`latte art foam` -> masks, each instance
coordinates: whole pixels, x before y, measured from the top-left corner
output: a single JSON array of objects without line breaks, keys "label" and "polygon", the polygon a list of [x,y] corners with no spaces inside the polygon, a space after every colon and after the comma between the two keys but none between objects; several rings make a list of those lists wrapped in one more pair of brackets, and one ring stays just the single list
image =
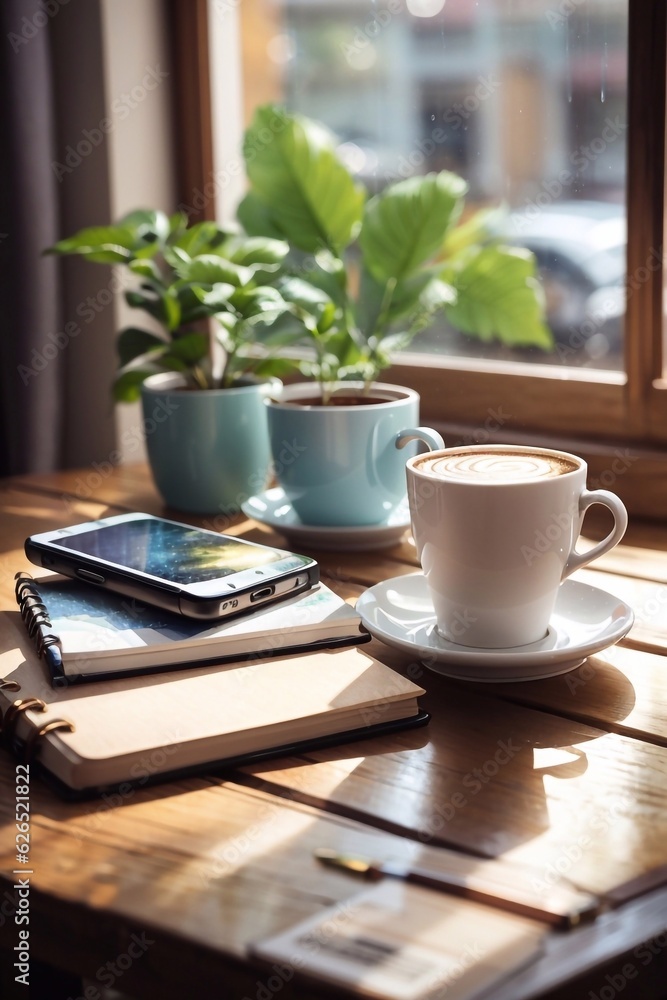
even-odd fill
[{"label": "latte art foam", "polygon": [[470,482],[512,482],[552,478],[575,471],[578,467],[575,463],[556,455],[545,455],[527,452],[497,452],[471,451],[454,453],[450,455],[427,458],[415,465],[419,470],[449,480],[464,480]]}]

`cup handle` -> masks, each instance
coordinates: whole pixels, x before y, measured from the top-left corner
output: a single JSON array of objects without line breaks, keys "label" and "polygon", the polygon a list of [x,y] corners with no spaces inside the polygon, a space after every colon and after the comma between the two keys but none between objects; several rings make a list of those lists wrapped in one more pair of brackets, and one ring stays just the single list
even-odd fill
[{"label": "cup handle", "polygon": [[620,542],[626,530],[628,522],[628,516],[626,508],[618,496],[606,490],[589,491],[585,490],[579,500],[579,509],[582,521],[586,510],[593,504],[598,503],[602,504],[610,509],[614,517],[614,526],[611,532],[600,542],[592,548],[583,553],[578,553],[573,549],[566,562],[562,578],[563,580],[579,569],[588,564],[611,549]]},{"label": "cup handle", "polygon": [[440,434],[436,431],[430,428],[424,427],[407,428],[397,433],[395,440],[395,446],[400,449],[410,442],[417,440],[427,445],[427,450],[437,450],[445,448],[445,444]]}]

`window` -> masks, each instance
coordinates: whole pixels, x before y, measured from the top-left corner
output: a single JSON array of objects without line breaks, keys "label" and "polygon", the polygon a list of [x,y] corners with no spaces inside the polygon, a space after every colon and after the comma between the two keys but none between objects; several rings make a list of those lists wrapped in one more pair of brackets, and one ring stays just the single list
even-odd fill
[{"label": "window", "polygon": [[[247,120],[256,104],[274,99],[325,122],[341,137],[341,155],[351,157],[371,191],[408,170],[453,169],[469,181],[468,206],[507,202],[513,227],[508,234],[537,252],[554,338],[552,353],[481,344],[439,324],[388,372],[389,380],[410,384],[421,393],[423,418],[469,434],[488,425],[490,412],[504,415],[500,438],[559,441],[590,456],[631,443],[633,454],[667,443],[667,382],[663,377],[662,266],[664,173],[666,10],[663,0],[434,0],[245,0],[209,0],[208,11],[212,64],[217,65],[215,39],[235,37],[241,54],[237,94],[225,79],[223,99],[239,105],[239,121]],[[656,471],[659,454],[648,463],[637,458],[628,481],[642,468]],[[636,510],[665,513],[654,501],[659,492]],[[414,12],[426,7],[435,14],[419,18]],[[224,129],[218,111],[213,132]],[[218,193],[230,206],[230,189]]]},{"label": "window", "polygon": [[466,211],[490,205],[508,206],[495,223],[498,237],[533,250],[539,263],[553,338],[552,350],[524,349],[463,336],[442,321],[415,341],[412,349],[429,354],[623,371],[623,280],[625,269],[625,172],[627,116],[627,3],[623,0],[561,5],[564,12],[543,3],[517,4],[512,0],[450,0],[432,17],[415,17],[399,2],[380,7],[283,1],[275,34],[258,52],[255,32],[249,34],[244,87],[257,80],[273,62],[283,70],[274,98],[331,126],[340,138],[339,153],[371,192],[405,176],[446,168],[461,174],[470,185]]}]

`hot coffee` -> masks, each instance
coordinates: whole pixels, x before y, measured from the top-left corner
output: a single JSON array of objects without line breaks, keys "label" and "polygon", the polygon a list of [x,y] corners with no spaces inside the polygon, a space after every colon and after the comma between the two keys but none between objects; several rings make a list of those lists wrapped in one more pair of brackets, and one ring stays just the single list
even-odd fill
[{"label": "hot coffee", "polygon": [[[540,641],[546,636],[560,584],[576,570],[602,555],[620,541],[627,523],[627,513],[619,498],[603,490],[589,492],[586,488],[586,463],[577,456],[555,450],[507,445],[468,445],[415,456],[407,461],[408,496],[415,543],[435,613],[438,632],[448,640],[467,647],[506,649]],[[614,528],[603,541],[580,554],[576,545],[585,511],[593,504],[604,504],[614,515]]]},{"label": "hot coffee", "polygon": [[417,460],[413,466],[421,472],[449,480],[460,480],[472,483],[477,482],[488,484],[496,482],[501,483],[525,482],[535,479],[547,479],[571,473],[578,469],[579,465],[573,461],[557,454],[527,451],[470,449],[468,450],[453,450],[449,455],[426,456]]}]

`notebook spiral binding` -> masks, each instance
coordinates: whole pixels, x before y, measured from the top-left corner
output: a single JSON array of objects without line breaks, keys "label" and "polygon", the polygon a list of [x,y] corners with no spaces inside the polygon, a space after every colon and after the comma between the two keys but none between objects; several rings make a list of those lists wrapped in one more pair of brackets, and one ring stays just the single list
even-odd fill
[{"label": "notebook spiral binding", "polygon": [[39,747],[40,740],[49,733],[58,730],[65,730],[71,732],[75,732],[75,727],[73,723],[65,719],[54,719],[31,731],[24,743],[20,755],[22,763],[29,764],[33,759]]},{"label": "notebook spiral binding", "polygon": [[[40,698],[28,697],[15,700],[5,711],[4,716],[0,711],[0,739],[4,747],[20,759],[22,763],[29,764],[34,758],[39,748],[39,741],[49,733],[59,730],[74,732],[75,728],[73,723],[63,718],[49,720],[41,726],[33,727],[23,742],[16,737],[16,726],[22,714],[27,711],[43,712],[47,710],[47,706]],[[0,677],[0,688],[7,690],[20,690],[20,684]]]},{"label": "notebook spiral binding", "polygon": [[[40,740],[49,733],[59,730],[75,731],[74,724],[64,718],[52,719],[40,726],[32,727],[28,736],[23,740],[19,740],[16,734],[16,725],[25,711],[43,712],[47,710],[47,704],[39,698],[32,696],[26,696],[11,703],[4,713],[0,712],[0,740],[5,748],[21,759],[22,763],[30,763],[39,749]],[[21,615],[25,623],[29,636],[34,640],[39,655],[43,656],[45,649],[52,645],[59,645],[58,637],[47,631],[51,626],[45,606],[33,588],[33,577],[24,573],[18,573],[16,577],[15,592]],[[21,685],[12,679],[0,677],[0,690],[16,692],[21,691]]]},{"label": "notebook spiral binding", "polygon": [[[35,581],[30,574],[22,572],[16,574],[15,594],[21,616],[25,624],[29,637],[34,641],[38,655],[43,658],[48,647],[56,647],[59,651],[61,647],[59,638],[50,631],[51,624],[46,607],[34,587]],[[68,685],[67,677],[56,666],[53,681],[55,687]],[[50,666],[53,673],[54,669],[52,660]]]}]

